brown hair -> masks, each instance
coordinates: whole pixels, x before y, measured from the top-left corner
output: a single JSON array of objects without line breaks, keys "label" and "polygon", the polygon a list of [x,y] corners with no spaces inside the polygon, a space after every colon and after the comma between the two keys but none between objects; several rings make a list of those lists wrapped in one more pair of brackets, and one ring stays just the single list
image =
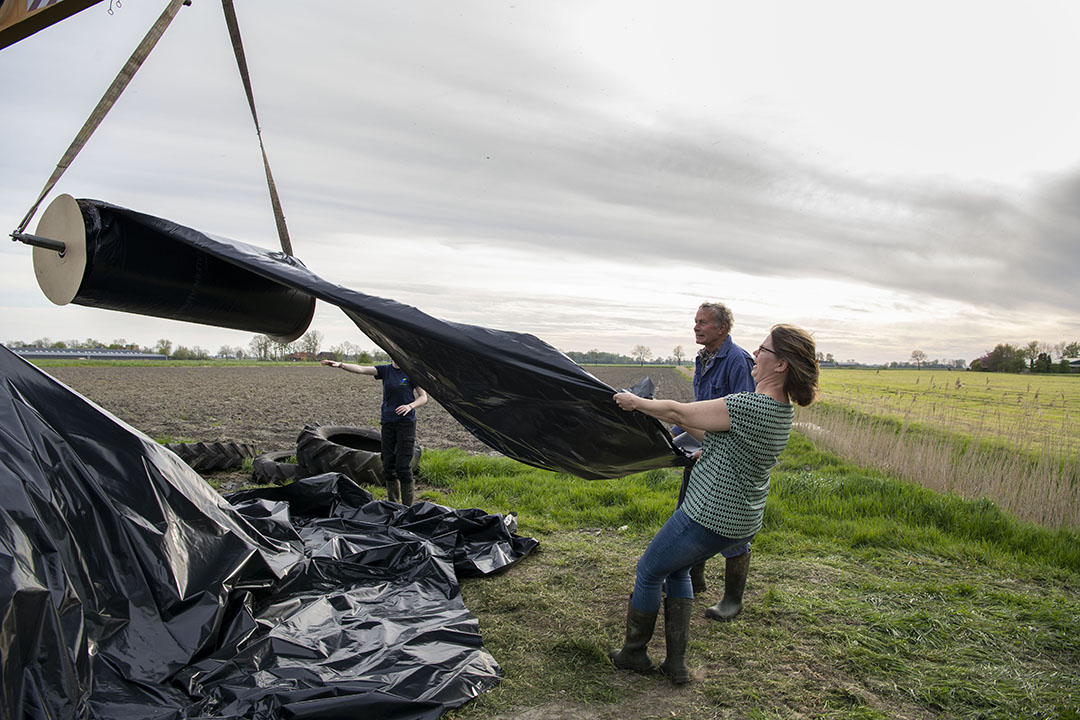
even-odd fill
[{"label": "brown hair", "polygon": [[792,325],[778,324],[771,329],[771,336],[776,356],[789,362],[785,379],[784,390],[788,397],[799,405],[804,406],[811,404],[816,396],[819,374],[815,342],[808,332]]}]

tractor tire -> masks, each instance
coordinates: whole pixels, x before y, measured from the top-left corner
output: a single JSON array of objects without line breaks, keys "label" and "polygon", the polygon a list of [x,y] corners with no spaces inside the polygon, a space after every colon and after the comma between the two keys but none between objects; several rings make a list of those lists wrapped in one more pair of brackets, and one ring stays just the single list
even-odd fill
[{"label": "tractor tire", "polygon": [[297,460],[301,467],[310,475],[328,472],[340,472],[360,484],[382,484],[381,453],[381,436],[379,431],[372,428],[332,425],[308,425],[300,434],[297,441]]},{"label": "tractor tire", "polygon": [[210,472],[234,469],[242,466],[245,459],[254,458],[257,452],[254,446],[232,442],[200,442],[196,443],[169,443],[164,446],[175,453],[196,472]]},{"label": "tractor tire", "polygon": [[285,450],[265,453],[254,458],[252,476],[253,482],[257,484],[284,484],[309,475],[298,464],[285,462],[296,453],[291,450]]}]

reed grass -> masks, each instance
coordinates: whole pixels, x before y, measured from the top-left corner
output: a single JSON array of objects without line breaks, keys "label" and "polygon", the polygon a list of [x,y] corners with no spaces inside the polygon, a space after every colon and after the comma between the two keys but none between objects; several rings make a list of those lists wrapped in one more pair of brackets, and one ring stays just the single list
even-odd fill
[{"label": "reed grass", "polygon": [[1080,454],[1080,374],[1042,375],[929,371],[850,369],[825,369],[821,374],[819,398],[826,403],[856,409],[868,414],[942,428],[954,434],[998,441],[1013,448],[1040,451],[1043,447],[1074,456]]},{"label": "reed grass", "polygon": [[[1050,527],[1080,527],[1080,383],[1070,378],[1012,376],[1007,379],[953,372],[945,383],[936,374],[907,372],[841,371],[842,377],[824,372],[820,402],[797,411],[796,426],[818,445],[855,462],[903,477],[933,490],[970,499],[988,498],[1019,518]],[[992,400],[999,392],[1005,400]]]}]

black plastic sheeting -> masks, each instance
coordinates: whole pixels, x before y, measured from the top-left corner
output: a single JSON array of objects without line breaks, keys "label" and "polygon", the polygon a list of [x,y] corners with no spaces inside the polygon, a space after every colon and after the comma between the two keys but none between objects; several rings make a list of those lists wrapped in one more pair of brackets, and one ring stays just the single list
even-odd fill
[{"label": "black plastic sheeting", "polygon": [[[322,280],[294,258],[235,241],[219,239],[163,219],[93,200],[79,199],[87,230],[87,250],[126,267],[123,275],[98,269],[96,278],[87,276],[80,294],[110,298],[102,307],[138,313],[148,306],[171,304],[163,291],[157,291],[153,278],[165,273],[151,249],[159,243],[169,247],[185,246],[341,308],[367,336],[382,348],[474,436],[501,453],[531,465],[591,479],[617,477],[654,468],[685,464],[685,454],[672,445],[669,432],[653,417],[621,411],[612,400],[613,389],[578,366],[563,353],[531,335],[438,320],[410,306],[357,292]],[[200,286],[205,297],[222,299],[216,321],[226,325],[232,298],[245,288],[216,287],[208,277]],[[183,308],[173,308],[170,317],[200,322],[197,316],[185,318]],[[147,278],[136,286],[126,284],[128,275]],[[108,253],[91,248],[112,247]]]},{"label": "black plastic sheeting", "polygon": [[[304,292],[286,287],[201,252],[192,246],[156,232],[150,227],[127,223],[115,230],[107,225],[118,220],[111,212],[100,213],[93,203],[80,203],[88,238],[98,238],[97,242],[86,242],[87,264],[79,290],[72,302],[85,306],[108,308],[128,304],[128,312],[251,331],[292,340],[303,334],[314,314],[314,300]],[[155,273],[144,272],[151,266]]]},{"label": "black plastic sheeting", "polygon": [[458,578],[502,571],[535,548],[537,541],[512,534],[502,516],[421,503],[410,508],[379,501],[341,474],[327,473],[287,486],[220,496],[178,457],[0,346],[0,718],[27,718],[434,718],[497,684],[502,672],[482,645],[477,622],[461,601]]}]

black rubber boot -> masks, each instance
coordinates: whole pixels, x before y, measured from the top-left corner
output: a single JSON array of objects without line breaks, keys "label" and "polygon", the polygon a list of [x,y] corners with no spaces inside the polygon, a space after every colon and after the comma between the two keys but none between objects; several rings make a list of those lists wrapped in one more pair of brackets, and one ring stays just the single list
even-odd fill
[{"label": "black rubber boot", "polygon": [[413,481],[400,481],[401,503],[407,507],[410,507],[414,502],[414,490],[415,486]]},{"label": "black rubber boot", "polygon": [[666,658],[659,668],[673,683],[682,684],[689,682],[690,676],[685,660],[690,628],[693,600],[688,598],[675,598],[667,597],[664,603],[666,649]]},{"label": "black rubber boot", "polygon": [[707,588],[704,572],[705,568],[704,561],[691,567],[690,572],[690,577],[692,584],[693,593],[696,595],[703,593]]},{"label": "black rubber boot", "polygon": [[647,646],[654,632],[658,612],[647,613],[636,610],[631,601],[628,605],[626,624],[626,637],[624,645],[621,650],[609,652],[609,656],[616,668],[631,670],[639,672],[648,672],[653,668],[652,662],[647,653]]},{"label": "black rubber boot", "polygon": [[705,613],[708,618],[716,620],[730,620],[737,616],[743,609],[742,600],[747,578],[751,552],[746,553],[737,557],[727,559],[725,571],[725,591],[722,600],[717,604],[706,609]]},{"label": "black rubber boot", "polygon": [[395,480],[387,480],[385,484],[387,491],[388,500],[392,502],[399,503],[401,502],[401,486],[398,480],[394,479]]}]

